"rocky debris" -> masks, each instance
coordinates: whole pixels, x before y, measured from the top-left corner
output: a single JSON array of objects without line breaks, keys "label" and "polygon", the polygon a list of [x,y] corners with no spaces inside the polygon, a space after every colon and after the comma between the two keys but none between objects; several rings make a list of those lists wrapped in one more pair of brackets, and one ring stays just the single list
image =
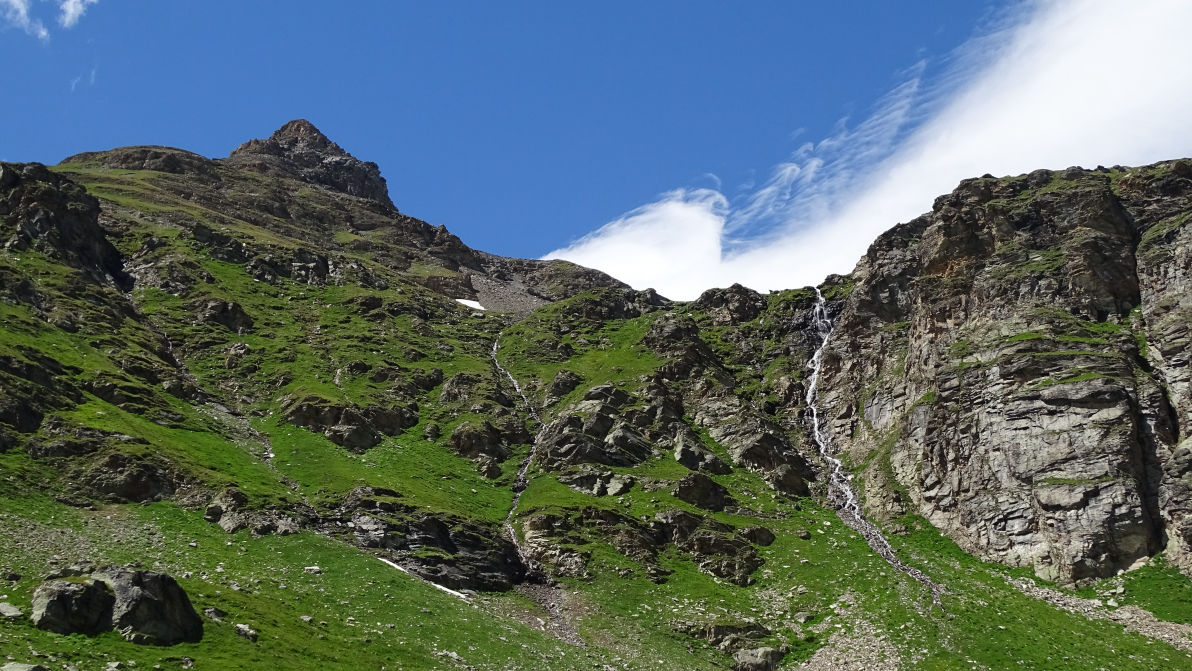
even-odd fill
[{"label": "rocky debris", "polygon": [[704,639],[722,651],[732,653],[746,648],[752,645],[757,641],[771,635],[771,631],[763,625],[751,622],[745,623],[715,623],[707,624],[679,623],[675,628],[679,633]]},{"label": "rocky debris", "polygon": [[80,476],[80,481],[88,492],[107,500],[121,502],[142,502],[168,499],[175,495],[177,479],[168,468],[157,463],[149,457],[113,452],[96,459]]},{"label": "rocky debris", "polygon": [[536,449],[541,456],[543,468],[555,470],[580,464],[600,464],[608,466],[631,466],[647,459],[654,450],[633,424],[634,414],[625,415],[621,412],[630,399],[626,393],[612,385],[602,385],[588,391],[581,401],[561,411],[538,435]]},{"label": "rocky debris", "polygon": [[18,608],[12,604],[7,602],[0,602],[0,617],[5,618],[18,618],[23,617],[24,613]]},{"label": "rocky debris", "polygon": [[674,542],[675,546],[691,555],[700,570],[743,587],[753,583],[751,574],[764,563],[753,546],[747,541],[733,534],[733,527],[705,517],[679,510],[669,510],[657,514],[651,529],[661,540]]},{"label": "rocky debris", "polygon": [[570,545],[585,543],[583,537],[577,533],[576,523],[567,516],[540,513],[529,516],[522,522],[525,549],[530,557],[540,565],[547,567],[555,576],[586,579],[591,577],[587,569],[587,563],[591,555],[589,551],[576,549]]},{"label": "rocky debris", "polygon": [[735,325],[756,319],[766,307],[766,300],[758,293],[739,284],[735,284],[725,289],[709,289],[702,294],[692,303],[692,307],[707,311],[713,325],[720,326]]},{"label": "rocky debris", "polygon": [[349,492],[342,505],[342,509],[349,512],[362,511],[368,512],[387,513],[409,512],[413,510],[410,506],[400,504],[395,500],[401,498],[401,494],[394,490],[384,488],[367,486],[358,486]]},{"label": "rocky debris", "polygon": [[726,488],[708,477],[700,473],[689,473],[680,480],[672,493],[676,498],[701,508],[712,511],[720,511],[733,502]]},{"label": "rocky debris", "polygon": [[237,489],[229,488],[220,492],[206,505],[204,519],[209,522],[216,523],[228,534],[248,528],[255,536],[274,534],[284,536],[299,532],[303,525],[302,516],[308,521],[314,517],[313,511],[306,511],[298,517],[278,510],[269,509],[257,510],[248,507],[248,497]]},{"label": "rocky debris", "polygon": [[777,668],[786,654],[785,650],[768,647],[755,648],[738,650],[734,655],[734,671],[773,671]]},{"label": "rocky debris", "polygon": [[48,671],[50,670],[41,665],[13,662],[9,662],[0,667],[0,671]]},{"label": "rocky debris", "polygon": [[629,491],[635,481],[633,477],[629,475],[615,473],[610,470],[588,465],[582,465],[556,476],[559,481],[576,491],[594,496],[619,496]]},{"label": "rocky debris", "polygon": [[197,323],[222,325],[229,330],[236,333],[243,333],[251,330],[254,324],[254,320],[238,303],[215,298],[203,298],[190,302],[187,307],[195,314]]},{"label": "rocky debris", "polygon": [[237,635],[252,642],[257,642],[259,636],[258,632],[247,624],[240,623],[235,625],[235,631]]},{"label": "rocky debris", "polygon": [[1182,624],[1158,619],[1151,613],[1136,606],[1129,605],[1118,608],[1112,607],[1098,599],[1087,599],[1038,585],[1033,581],[1025,579],[1007,579],[1008,584],[1030,597],[1044,601],[1056,607],[1069,612],[1076,613],[1090,619],[1112,621],[1121,625],[1126,629],[1155,640],[1161,641],[1187,652],[1192,651],[1192,625]]},{"label": "rocky debris", "polygon": [[98,200],[86,193],[83,187],[37,163],[20,164],[0,163],[0,245],[12,252],[35,250],[81,271],[93,281],[110,284],[124,292],[132,288],[132,279],[124,270],[124,260],[119,252],[109,241],[98,222],[100,210]]},{"label": "rocky debris", "polygon": [[204,519],[209,522],[215,523],[220,521],[225,514],[238,512],[248,504],[248,496],[236,488],[228,488],[217,494],[208,504],[205,509]]},{"label": "rocky debris", "polygon": [[236,148],[224,162],[229,165],[324,186],[333,190],[372,201],[392,211],[397,212],[389,197],[386,183],[376,163],[359,160],[331,141],[307,120],[294,120],[285,124],[265,140],[254,139]]}]

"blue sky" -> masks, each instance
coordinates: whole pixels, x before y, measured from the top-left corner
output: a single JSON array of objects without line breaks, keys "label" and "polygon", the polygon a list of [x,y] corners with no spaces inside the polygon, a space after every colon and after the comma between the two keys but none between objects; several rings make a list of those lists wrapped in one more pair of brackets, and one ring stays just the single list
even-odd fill
[{"label": "blue sky", "polygon": [[[1046,70],[1047,48],[1080,53],[1081,16],[1092,15],[1112,38],[1122,22],[1110,0],[838,3],[673,1],[576,3],[544,2],[224,2],[178,3],[155,0],[0,0],[0,81],[8,104],[0,105],[0,159],[55,162],[72,153],[131,144],[166,144],[218,158],[251,137],[263,137],[289,119],[307,117],[346,150],[380,165],[399,209],[450,229],[475,248],[529,258],[551,252],[604,268],[638,286],[653,285],[678,298],[737,279],[763,290],[821,279],[826,268],[846,273],[876,232],[930,207],[931,198],[974,173],[1068,166],[1087,159],[1080,151],[1022,152],[1022,161],[984,159],[981,147],[913,182],[935,190],[914,193],[862,224],[834,219],[843,205],[877,197],[874,174],[889,174],[910,148],[941,153],[920,138],[998,68],[1014,58]],[[1192,153],[1182,136],[1173,138],[1166,156],[1150,136],[1104,147],[1107,164]],[[1187,3],[1140,0],[1147,23],[1173,23],[1187,34]],[[832,254],[803,240],[792,252],[790,233],[813,229],[848,231],[849,245],[828,239]],[[1187,88],[1186,64],[1152,61],[1179,92]],[[1101,44],[1100,66],[1134,44],[1111,39]],[[979,119],[949,132],[980,134],[990,123]],[[1132,38],[1154,53],[1156,37],[1143,31]],[[1100,86],[1112,91],[1121,72],[1110,68]],[[1049,24],[1052,34],[1022,47],[1020,43]],[[748,257],[760,248],[787,256]],[[990,103],[1014,97],[1001,88]],[[1105,127],[1081,130],[1104,136]]]}]

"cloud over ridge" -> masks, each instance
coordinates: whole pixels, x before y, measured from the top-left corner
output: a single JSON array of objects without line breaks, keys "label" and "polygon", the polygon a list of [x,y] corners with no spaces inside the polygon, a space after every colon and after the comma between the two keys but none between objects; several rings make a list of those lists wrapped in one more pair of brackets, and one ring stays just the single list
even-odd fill
[{"label": "cloud over ridge", "polygon": [[1012,175],[1037,169],[1120,164],[1135,165],[1192,154],[1192,125],[1185,120],[1192,103],[1192,41],[1185,37],[1192,24],[1192,3],[1176,0],[1043,0],[1021,4],[984,35],[969,42],[954,55],[942,74],[928,76],[927,63],[916,63],[905,71],[903,81],[876,104],[874,113],[854,127],[842,122],[829,138],[803,145],[786,161],[774,167],[765,183],[732,200],[715,189],[676,189],[545,257],[563,258],[603,270],[637,287],[652,286],[671,298],[691,299],[707,288],[739,282],[763,291],[819,283],[827,274],[848,272],[878,234],[929,209],[934,198],[953,189],[961,179],[983,174]]}]

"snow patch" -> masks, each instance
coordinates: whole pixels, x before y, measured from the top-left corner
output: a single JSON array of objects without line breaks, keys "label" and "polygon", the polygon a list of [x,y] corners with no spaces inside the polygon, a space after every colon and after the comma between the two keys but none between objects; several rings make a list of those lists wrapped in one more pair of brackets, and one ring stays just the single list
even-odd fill
[{"label": "snow patch", "polygon": [[473,300],[456,298],[455,301],[465,306],[473,309],[482,310],[488,310],[478,302]]},{"label": "snow patch", "polygon": [[392,561],[381,557],[376,557],[382,562],[398,570],[421,580],[427,584],[439,590],[452,595],[464,601],[469,601],[469,597],[462,593],[418,577],[413,574],[408,570]]}]

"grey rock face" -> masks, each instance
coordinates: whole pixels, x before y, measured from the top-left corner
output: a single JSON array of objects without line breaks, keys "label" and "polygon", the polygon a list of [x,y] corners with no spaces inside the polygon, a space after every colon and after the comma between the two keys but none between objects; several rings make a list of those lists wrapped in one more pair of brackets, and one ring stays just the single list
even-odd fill
[{"label": "grey rock face", "polygon": [[693,307],[701,308],[707,310],[714,325],[720,326],[736,324],[753,320],[759,316],[766,307],[766,300],[758,293],[739,284],[734,284],[726,289],[711,289],[705,292],[693,303]]},{"label": "grey rock face", "polygon": [[0,667],[0,671],[49,671],[47,668],[41,665],[30,664],[14,662],[9,662]]},{"label": "grey rock face", "polygon": [[629,466],[642,462],[653,453],[653,446],[646,441],[633,421],[633,415],[621,412],[629,399],[624,392],[610,385],[603,385],[589,390],[582,401],[560,412],[556,419],[548,424],[539,438],[544,468],[555,469],[581,464],[601,464],[609,466]]},{"label": "grey rock face", "polygon": [[18,608],[12,604],[7,602],[0,602],[0,617],[7,618],[18,618],[23,617],[23,612]]},{"label": "grey rock face", "polygon": [[135,502],[162,500],[173,496],[176,488],[173,475],[164,467],[147,458],[140,458],[121,453],[111,453],[95,462],[82,476],[83,483],[94,494],[108,500]]},{"label": "grey rock face", "polygon": [[1181,269],[1190,247],[1183,221],[1192,206],[1192,164],[1177,162],[1119,174],[1084,171],[1036,172],[1016,179],[966,179],[954,193],[938,198],[932,212],[880,236],[857,267],[850,295],[832,307],[840,314],[824,363],[820,410],[835,444],[856,464],[869,459],[865,477],[868,510],[880,517],[918,511],[970,553],[1009,564],[1033,566],[1038,575],[1070,585],[1114,574],[1153,554],[1167,537],[1170,556],[1187,569],[1191,491],[1184,482],[1192,465],[1179,448],[1192,405],[1188,395],[1187,278]]},{"label": "grey rock face", "polygon": [[594,496],[619,496],[629,490],[636,480],[630,475],[618,474],[606,469],[585,465],[558,475],[558,481],[577,491]]}]

